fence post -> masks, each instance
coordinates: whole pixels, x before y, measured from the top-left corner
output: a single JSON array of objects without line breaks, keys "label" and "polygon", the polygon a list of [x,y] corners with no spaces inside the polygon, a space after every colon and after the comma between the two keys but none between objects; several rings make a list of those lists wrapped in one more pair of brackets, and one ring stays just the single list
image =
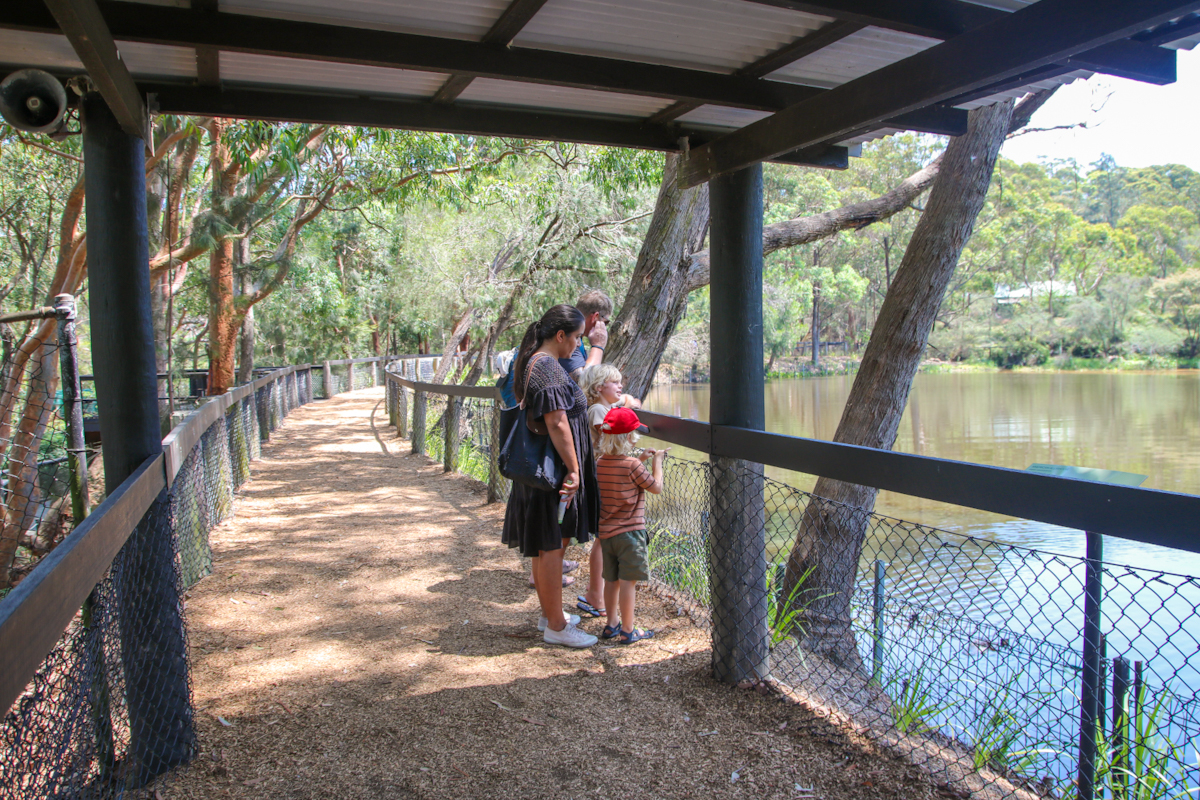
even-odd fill
[{"label": "fence post", "polygon": [[1128,738],[1130,717],[1128,705],[1128,695],[1130,687],[1130,674],[1129,663],[1126,658],[1118,656],[1112,660],[1113,675],[1112,686],[1112,747],[1111,758],[1113,781],[1113,800],[1124,800],[1128,797],[1129,742]]},{"label": "fence post", "polygon": [[327,360],[323,362],[323,370],[324,392],[325,399],[331,399],[335,393],[333,388],[332,371],[329,361]]},{"label": "fence post", "polygon": [[501,477],[498,466],[498,456],[501,445],[500,438],[500,403],[498,399],[493,401],[490,418],[489,474],[488,483],[487,501],[488,504],[501,501]]},{"label": "fence post", "polygon": [[401,438],[405,438],[408,434],[408,410],[407,389],[402,385],[397,385],[398,399],[398,410],[397,435]]},{"label": "fence post", "polygon": [[1084,626],[1083,630],[1078,779],[1078,800],[1094,800],[1097,753],[1097,726],[1100,714],[1098,706],[1100,674],[1101,624],[1103,581],[1102,567],[1103,555],[1103,543],[1101,534],[1086,532],[1087,546],[1084,587]]},{"label": "fence post", "polygon": [[459,423],[461,410],[462,398],[448,394],[444,422],[444,432],[445,442],[443,463],[445,472],[452,472],[457,471],[459,456]]},{"label": "fence post", "polygon": [[64,418],[66,425],[69,478],[73,522],[77,527],[89,513],[87,466],[83,424],[82,393],[77,361],[75,325],[76,314],[74,297],[68,293],[55,296],[55,307],[58,320],[58,337]]},{"label": "fence post", "polygon": [[885,599],[885,578],[886,566],[882,560],[876,559],[875,564],[873,599],[873,628],[874,632],[873,653],[873,678],[877,684],[881,683],[884,656],[884,621]]},{"label": "fence post", "polygon": [[414,398],[411,443],[412,441],[412,453],[420,455],[425,453],[425,436],[427,401],[426,392],[419,390],[415,390]]},{"label": "fence post", "polygon": [[[102,96],[91,91],[83,97],[81,115],[88,229],[89,301],[91,311],[92,359],[97,380],[106,490],[111,494],[147,459],[162,453],[151,298],[146,214],[144,142],[123,131]],[[124,674],[125,703],[130,731],[126,788],[135,789],[174,766],[188,762],[195,751],[196,737],[189,682],[187,655],[167,491],[163,489],[132,532],[113,563],[114,611],[121,632],[120,659]]]},{"label": "fence post", "polygon": [[[712,382],[710,386],[710,423],[764,431],[765,425],[762,293],[762,169],[760,163],[710,180],[711,227],[710,232],[711,280]],[[709,552],[711,570],[713,669],[716,680],[733,684],[763,679],[770,675],[766,543],[766,517],[763,465],[713,454],[711,495],[712,525]]]},{"label": "fence post", "polygon": [[378,386],[379,382],[378,370],[380,365],[378,359],[370,363],[371,364],[372,388]]}]

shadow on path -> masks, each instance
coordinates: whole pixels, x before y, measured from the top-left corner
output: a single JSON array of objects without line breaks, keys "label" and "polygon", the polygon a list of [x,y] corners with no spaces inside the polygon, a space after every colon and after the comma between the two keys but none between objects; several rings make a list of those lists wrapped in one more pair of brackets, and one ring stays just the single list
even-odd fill
[{"label": "shadow on path", "polygon": [[[351,393],[297,409],[275,434],[236,500],[236,517],[212,532],[215,572],[191,590],[187,604],[202,752],[194,763],[140,797],[169,798],[600,798],[817,797],[918,798],[939,796],[914,770],[859,744],[793,705],[709,680],[706,635],[643,592],[639,624],[660,630],[659,638],[628,647],[602,644],[581,652],[545,646],[534,626],[539,612],[522,563],[498,541],[504,505],[486,505],[486,487],[410,452],[382,417],[382,388]],[[597,634],[601,619],[584,623]]]}]

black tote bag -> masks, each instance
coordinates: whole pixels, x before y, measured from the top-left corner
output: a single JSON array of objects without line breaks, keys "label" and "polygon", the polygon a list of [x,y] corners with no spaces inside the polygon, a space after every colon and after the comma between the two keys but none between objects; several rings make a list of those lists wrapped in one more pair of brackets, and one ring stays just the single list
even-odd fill
[{"label": "black tote bag", "polygon": [[502,475],[518,483],[543,491],[558,491],[565,476],[565,467],[549,435],[536,433],[530,429],[526,410],[523,403],[516,408],[502,411],[500,421],[501,439],[502,443],[498,456],[498,466]]}]

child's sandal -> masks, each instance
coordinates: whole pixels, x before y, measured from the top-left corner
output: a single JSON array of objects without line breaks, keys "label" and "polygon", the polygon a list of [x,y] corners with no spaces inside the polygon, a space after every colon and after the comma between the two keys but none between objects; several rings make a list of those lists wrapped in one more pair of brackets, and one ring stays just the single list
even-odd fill
[{"label": "child's sandal", "polygon": [[606,625],[603,630],[600,637],[602,639],[608,640],[617,637],[621,632],[621,628],[620,623],[613,625]]},{"label": "child's sandal", "polygon": [[627,631],[621,630],[619,634],[619,642],[623,645],[631,644],[640,640],[653,638],[656,633],[652,630],[648,630],[636,628],[632,631]]}]

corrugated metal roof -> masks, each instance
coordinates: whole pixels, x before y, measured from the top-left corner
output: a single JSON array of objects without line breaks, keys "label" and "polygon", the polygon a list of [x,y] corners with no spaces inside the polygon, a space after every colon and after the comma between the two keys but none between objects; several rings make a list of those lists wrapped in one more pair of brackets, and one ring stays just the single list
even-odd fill
[{"label": "corrugated metal roof", "polygon": [[985,106],[1007,99],[1018,99],[1031,92],[1071,83],[1077,80],[1085,80],[1091,77],[1094,73],[1086,70],[1079,70],[1056,77],[1048,79],[1004,92],[999,93],[967,103],[962,104],[956,107],[968,110]]},{"label": "corrugated metal roof", "polygon": [[670,100],[565,87],[487,79],[475,79],[458,98],[465,102],[488,103],[641,118],[650,116],[671,104]]},{"label": "corrugated metal roof", "polygon": [[770,112],[711,105],[705,105],[679,117],[679,121],[686,124],[703,127],[730,129],[739,128],[770,116]]},{"label": "corrugated metal roof", "polygon": [[225,12],[362,27],[477,41],[486,33],[508,5],[508,0],[374,0],[336,0],[221,0],[220,9]]},{"label": "corrugated metal roof", "polygon": [[829,23],[827,18],[748,2],[724,0],[550,0],[514,40],[516,46],[629,59],[645,62],[729,73]]},{"label": "corrugated metal roof", "polygon": [[239,53],[221,52],[220,57],[220,72],[222,80],[234,83],[295,86],[328,89],[358,94],[431,97],[446,79],[442,74],[314,61]]},{"label": "corrugated metal roof", "polygon": [[901,60],[938,44],[939,40],[873,27],[868,27],[771,74],[772,79],[825,88],[832,88]]},{"label": "corrugated metal roof", "polygon": [[[52,69],[83,70],[83,66],[65,36],[0,29],[0,57],[5,63]],[[137,76],[195,77],[195,50],[190,48],[123,42],[117,42],[118,50],[132,73]]]}]

